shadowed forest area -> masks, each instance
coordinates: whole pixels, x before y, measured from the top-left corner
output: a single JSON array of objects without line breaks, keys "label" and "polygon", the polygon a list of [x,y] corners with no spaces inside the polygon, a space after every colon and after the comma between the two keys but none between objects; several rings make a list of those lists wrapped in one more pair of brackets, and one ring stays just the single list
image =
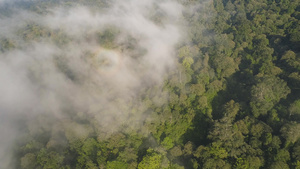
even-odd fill
[{"label": "shadowed forest area", "polygon": [[[39,1],[17,1],[13,3],[4,2],[0,7],[0,18],[3,25],[8,23],[5,19],[18,22],[12,19],[18,10],[27,11],[21,15],[25,18],[27,14],[41,19],[26,20],[23,24],[12,25],[16,30],[10,36],[0,28],[0,66],[11,65],[9,69],[0,69],[0,81],[5,83],[5,75],[15,74],[3,70],[18,71],[22,76],[16,83],[30,87],[18,90],[11,100],[0,99],[1,118],[10,119],[15,129],[10,144],[0,143],[2,147],[9,147],[9,163],[5,167],[28,169],[129,169],[215,169],[219,168],[226,169],[300,169],[300,0],[171,0],[159,2],[154,0],[150,8],[146,4],[147,13],[141,27],[133,28],[136,22],[128,26],[114,17],[104,19],[100,16],[115,10],[112,6],[120,1],[94,0],[63,0]],[[79,13],[74,20],[79,19],[78,30],[75,31],[76,24],[69,29],[67,24],[75,22],[66,13],[66,19],[61,22],[58,18],[64,17],[64,10],[46,24],[42,20],[47,20],[49,15],[56,15],[52,9],[61,8],[71,9],[83,6],[89,9],[92,16],[104,20],[96,30],[91,20],[92,27],[84,26],[90,23],[85,19],[80,20],[86,12]],[[18,69],[27,58],[20,52],[29,56],[36,55],[31,64],[26,64],[26,69]],[[129,10],[139,1],[131,0]],[[33,103],[27,104],[30,98],[37,98]],[[119,12],[128,9],[124,4]],[[28,89],[33,90],[32,94],[23,91]],[[182,10],[173,12],[175,6]],[[56,26],[65,22],[64,28]],[[27,95],[26,99],[15,99]],[[50,57],[43,57],[48,52]],[[0,97],[9,98],[8,94]],[[46,47],[38,47],[45,43]]]}]

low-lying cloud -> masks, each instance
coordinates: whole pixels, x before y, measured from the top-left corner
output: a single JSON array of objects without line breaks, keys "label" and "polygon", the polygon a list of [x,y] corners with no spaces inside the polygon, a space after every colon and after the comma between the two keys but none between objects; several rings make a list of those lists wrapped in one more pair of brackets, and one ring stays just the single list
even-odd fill
[{"label": "low-lying cloud", "polygon": [[[10,15],[0,17],[0,39],[9,40],[14,43],[14,47],[8,50],[2,50],[0,57],[0,96],[1,136],[8,135],[8,130],[11,137],[2,137],[0,145],[0,168],[9,168],[8,160],[2,157],[9,157],[6,147],[9,147],[19,133],[17,125],[13,122],[21,118],[30,118],[36,115],[43,114],[51,115],[57,120],[68,120],[71,111],[75,114],[79,112],[86,113],[96,119],[97,123],[108,133],[117,131],[119,127],[125,123],[131,115],[130,111],[124,109],[124,105],[134,102],[139,95],[139,90],[143,87],[161,83],[168,70],[175,68],[175,46],[182,37],[182,31],[177,22],[181,19],[183,7],[174,1],[163,1],[153,0],[149,1],[131,0],[127,1],[115,0],[108,8],[104,8],[98,11],[85,6],[63,7],[50,8],[41,15],[31,11],[20,10]],[[26,26],[31,32],[26,34]],[[141,119],[136,119],[138,125]],[[102,43],[103,39],[108,41]],[[159,14],[159,19],[155,16]]]}]

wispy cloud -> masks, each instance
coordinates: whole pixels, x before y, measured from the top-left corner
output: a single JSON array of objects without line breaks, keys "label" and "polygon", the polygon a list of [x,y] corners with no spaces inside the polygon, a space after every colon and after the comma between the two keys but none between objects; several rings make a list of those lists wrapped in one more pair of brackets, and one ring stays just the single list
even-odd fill
[{"label": "wispy cloud", "polygon": [[[93,117],[101,127],[109,133],[118,130],[119,126],[125,123],[130,116],[124,106],[137,97],[139,89],[144,86],[161,83],[168,69],[174,68],[175,46],[180,40],[182,36],[180,28],[177,22],[181,17],[183,6],[173,1],[144,1],[134,0],[124,1],[118,0],[113,2],[111,7],[96,11],[85,6],[69,7],[58,7],[50,9],[44,15],[22,10],[10,16],[0,16],[0,39],[11,39],[15,44],[16,48],[0,53],[0,91],[2,95],[0,99],[1,135],[7,135],[8,130],[11,136],[1,139],[0,148],[0,158],[7,154],[6,149],[19,133],[18,126],[12,122],[19,118],[30,117],[45,113],[55,117],[58,121],[68,120],[70,112],[84,112]],[[24,28],[31,25],[39,25],[29,30],[37,33],[38,38],[30,38],[24,39]],[[111,46],[106,46],[101,41],[101,35],[105,36],[104,32],[115,30],[111,35]],[[58,32],[64,35],[66,42],[58,43],[53,40],[53,33]],[[156,21],[154,15],[158,8],[161,13],[163,20]],[[9,164],[1,160],[0,168],[9,168]],[[40,32],[34,29],[45,29]],[[2,0],[0,4],[6,2]]]}]

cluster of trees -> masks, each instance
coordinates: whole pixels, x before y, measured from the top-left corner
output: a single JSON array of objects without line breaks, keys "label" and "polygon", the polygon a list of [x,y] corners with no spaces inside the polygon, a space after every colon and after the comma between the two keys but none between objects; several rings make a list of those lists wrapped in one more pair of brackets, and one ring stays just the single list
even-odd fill
[{"label": "cluster of trees", "polygon": [[[66,168],[96,168],[119,169],[131,168],[146,169],[155,169],[164,168],[168,169],[199,168],[209,169],[220,168],[236,168],[251,169],[266,168],[277,169],[300,168],[300,47],[300,4],[298,0],[192,0],[180,2],[185,6],[206,6],[197,10],[185,11],[184,18],[188,32],[188,41],[177,49],[178,61],[178,68],[176,72],[171,72],[163,85],[146,88],[141,95],[143,106],[147,104],[147,108],[136,105],[129,105],[128,111],[146,117],[140,129],[128,130],[125,125],[123,129],[107,136],[89,115],[78,113],[68,121],[51,121],[45,114],[35,117],[36,125],[24,124],[26,134],[18,143],[18,148],[15,152],[18,168],[30,169],[35,168]],[[29,25],[19,33],[26,40],[32,40],[42,37],[51,37],[58,43],[66,43],[66,38],[61,32],[50,32],[36,25]],[[1,39],[1,53],[15,47],[13,41],[6,39]],[[109,39],[111,32],[100,36],[99,42],[104,44],[111,43]],[[154,95],[150,93],[161,93]]]}]

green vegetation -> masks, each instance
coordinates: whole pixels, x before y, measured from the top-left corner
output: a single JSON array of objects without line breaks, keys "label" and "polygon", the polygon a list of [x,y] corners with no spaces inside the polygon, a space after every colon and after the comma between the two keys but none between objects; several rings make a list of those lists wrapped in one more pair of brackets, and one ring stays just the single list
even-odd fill
[{"label": "green vegetation", "polygon": [[[187,42],[178,46],[177,53],[178,71],[170,72],[163,85],[142,89],[141,102],[148,107],[132,104],[127,106],[125,111],[129,111],[136,116],[146,117],[139,129],[124,128],[112,134],[106,134],[92,118],[78,114],[69,121],[62,121],[48,122],[54,124],[44,124],[45,115],[38,115],[37,120],[40,124],[39,129],[34,129],[27,124],[24,130],[25,136],[16,143],[18,147],[15,152],[17,168],[31,169],[35,168],[52,169],[88,169],[93,168],[122,169],[157,169],[164,168],[168,169],[197,168],[209,169],[226,168],[256,169],[261,168],[282,169],[289,168],[300,169],[300,4],[299,0],[215,0],[209,1],[191,0],[181,2],[186,6],[196,6],[202,3],[203,9],[184,13],[188,38]],[[38,25],[31,24],[18,31],[24,41],[38,41],[42,38],[52,39],[55,44],[64,45],[72,39],[61,32],[48,30]],[[100,33],[97,39],[101,45],[110,48],[114,48],[113,40],[118,31],[114,30],[107,30]],[[10,39],[0,39],[0,53],[18,47],[17,43]],[[98,4],[95,0],[80,3],[89,4]],[[34,5],[37,9],[41,10],[45,6],[42,2],[40,6]],[[98,6],[105,6],[103,1]],[[161,93],[158,96],[150,93]]]}]

